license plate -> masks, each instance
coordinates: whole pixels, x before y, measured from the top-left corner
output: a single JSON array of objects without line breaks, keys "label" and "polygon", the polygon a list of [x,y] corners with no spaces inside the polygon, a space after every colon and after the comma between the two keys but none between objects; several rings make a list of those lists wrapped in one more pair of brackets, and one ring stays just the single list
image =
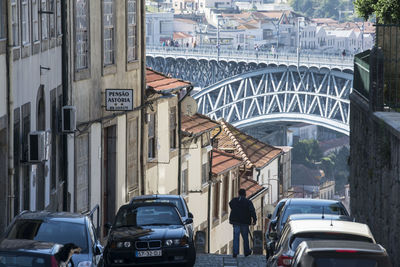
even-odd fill
[{"label": "license plate", "polygon": [[162,256],[162,250],[149,250],[145,251],[136,251],[136,257],[147,257]]}]

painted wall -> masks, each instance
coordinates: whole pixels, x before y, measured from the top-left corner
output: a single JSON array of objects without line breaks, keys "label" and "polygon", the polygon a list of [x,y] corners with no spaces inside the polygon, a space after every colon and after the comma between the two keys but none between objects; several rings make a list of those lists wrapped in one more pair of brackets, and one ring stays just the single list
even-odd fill
[{"label": "painted wall", "polygon": [[7,78],[6,80],[7,74],[6,57],[3,53],[3,55],[0,55],[0,77],[5,77],[1,79],[0,80],[0,117],[1,117],[7,114],[7,83],[6,85]]},{"label": "painted wall", "polygon": [[90,208],[93,208],[97,204],[101,205],[101,176],[102,154],[101,141],[102,129],[100,123],[96,123],[91,126],[89,139],[90,145],[89,144],[91,158],[90,159],[90,182],[91,180],[90,187]]},{"label": "painted wall", "polygon": [[[278,158],[277,158],[272,161],[260,171],[259,182],[261,184],[264,186],[269,188],[271,185],[271,190],[268,190],[268,194],[266,196],[264,200],[266,205],[267,204],[271,204],[275,203],[278,199],[278,180],[277,182],[278,176]],[[258,173],[254,168],[253,174],[253,178],[256,182]]]},{"label": "painted wall", "polygon": [[117,128],[117,160],[116,162],[117,166],[116,197],[116,210],[122,205],[126,203],[126,147],[127,149],[126,142],[126,115],[121,115],[123,116],[118,116],[117,123],[118,121]]}]

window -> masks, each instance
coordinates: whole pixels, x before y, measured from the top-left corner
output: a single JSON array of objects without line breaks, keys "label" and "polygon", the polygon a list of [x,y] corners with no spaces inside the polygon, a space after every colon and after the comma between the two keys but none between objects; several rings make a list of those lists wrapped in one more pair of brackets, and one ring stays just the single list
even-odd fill
[{"label": "window", "polygon": [[114,0],[103,0],[103,46],[104,66],[115,64],[114,36]]},{"label": "window", "polygon": [[[44,40],[48,39],[48,17],[49,15],[45,13],[41,13],[41,36],[42,40]],[[47,0],[41,0],[41,11],[48,11],[47,8]]]},{"label": "window", "polygon": [[89,51],[88,46],[89,42],[88,41],[89,37],[88,26],[88,7],[87,0],[76,0],[75,9],[75,31],[76,35],[75,36],[76,40],[75,43],[75,66],[76,70],[80,70],[88,68],[89,61],[88,60]]},{"label": "window", "polygon": [[30,33],[29,29],[30,29],[29,10],[28,0],[22,0],[21,3],[21,19],[22,39],[22,45],[26,45],[29,44],[30,40]]},{"label": "window", "polygon": [[202,145],[201,143],[202,147],[204,147],[210,145],[210,134],[208,133],[203,133],[205,134],[202,134],[201,139]]},{"label": "window", "polygon": [[174,107],[170,109],[170,120],[169,124],[170,138],[170,148],[176,148],[177,131],[176,126],[177,126],[176,119],[176,107]]},{"label": "window", "polygon": [[6,25],[5,14],[7,6],[6,4],[6,0],[0,0],[0,39],[4,39],[6,36]]},{"label": "window", "polygon": [[183,164],[182,168],[185,168],[182,170],[181,179],[182,183],[181,184],[181,191],[183,195],[187,195],[188,193],[188,176],[187,161]]},{"label": "window", "polygon": [[148,130],[148,158],[155,158],[155,114],[149,114]]},{"label": "window", "polygon": [[219,211],[220,193],[220,182],[218,182],[214,184],[214,197],[213,201],[214,201],[213,215],[213,219],[216,220],[219,218]]},{"label": "window", "polygon": [[14,46],[18,46],[19,44],[19,27],[18,23],[19,19],[18,14],[18,9],[16,0],[11,0],[11,16],[12,30],[13,44]]},{"label": "window", "polygon": [[56,18],[57,32],[57,36],[60,36],[62,34],[62,30],[61,15],[61,0],[56,0]]},{"label": "window", "polygon": [[137,47],[136,43],[137,41],[136,34],[137,30],[136,25],[137,1],[136,0],[127,0],[127,53],[127,62],[131,62],[137,59]]},{"label": "window", "polygon": [[224,173],[223,180],[223,196],[222,213],[223,215],[228,213],[229,194],[229,172],[225,174]]},{"label": "window", "polygon": [[55,15],[56,10],[55,12],[54,1],[56,0],[49,0],[48,5],[48,11],[54,12],[50,14],[49,15],[49,34],[50,38],[54,38],[56,35]]},{"label": "window", "polygon": [[202,181],[201,179],[202,184],[206,184],[208,180],[209,176],[209,153],[207,152],[208,153],[203,153],[202,158]]},{"label": "window", "polygon": [[38,1],[40,0],[32,0],[32,36],[32,40],[35,42],[39,40],[39,36],[38,16]]}]

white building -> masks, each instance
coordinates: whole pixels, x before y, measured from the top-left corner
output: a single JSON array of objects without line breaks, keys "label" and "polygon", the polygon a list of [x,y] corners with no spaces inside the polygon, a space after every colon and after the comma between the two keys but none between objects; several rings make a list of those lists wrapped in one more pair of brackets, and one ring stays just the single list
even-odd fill
[{"label": "white building", "polygon": [[169,12],[165,12],[153,13],[148,12],[146,15],[146,45],[159,45],[169,40],[173,40],[174,26],[174,22],[173,13]]}]

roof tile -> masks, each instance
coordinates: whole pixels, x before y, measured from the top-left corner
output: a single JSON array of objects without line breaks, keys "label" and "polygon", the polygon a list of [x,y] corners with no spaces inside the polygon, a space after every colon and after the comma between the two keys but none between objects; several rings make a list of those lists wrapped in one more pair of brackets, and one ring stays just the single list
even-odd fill
[{"label": "roof tile", "polygon": [[162,74],[148,68],[146,70],[146,85],[152,87],[155,91],[168,90],[181,89],[182,87],[186,87],[192,85],[190,84],[192,83],[181,80],[174,78],[169,77],[163,74]]},{"label": "roof tile", "polygon": [[205,132],[210,131],[219,126],[219,124],[208,117],[204,115],[197,113],[191,116],[183,115],[182,116],[181,127],[182,131],[187,133],[197,135],[195,134],[200,134]]},{"label": "roof tile", "polygon": [[246,190],[246,197],[249,198],[253,197],[254,196],[259,192],[264,189],[266,188],[262,186],[252,179],[242,178],[240,178],[240,188],[242,188]]},{"label": "roof tile", "polygon": [[231,154],[220,151],[216,149],[213,149],[212,168],[212,173],[216,175],[223,173],[231,169],[239,166],[244,164],[242,160],[238,158]]}]

